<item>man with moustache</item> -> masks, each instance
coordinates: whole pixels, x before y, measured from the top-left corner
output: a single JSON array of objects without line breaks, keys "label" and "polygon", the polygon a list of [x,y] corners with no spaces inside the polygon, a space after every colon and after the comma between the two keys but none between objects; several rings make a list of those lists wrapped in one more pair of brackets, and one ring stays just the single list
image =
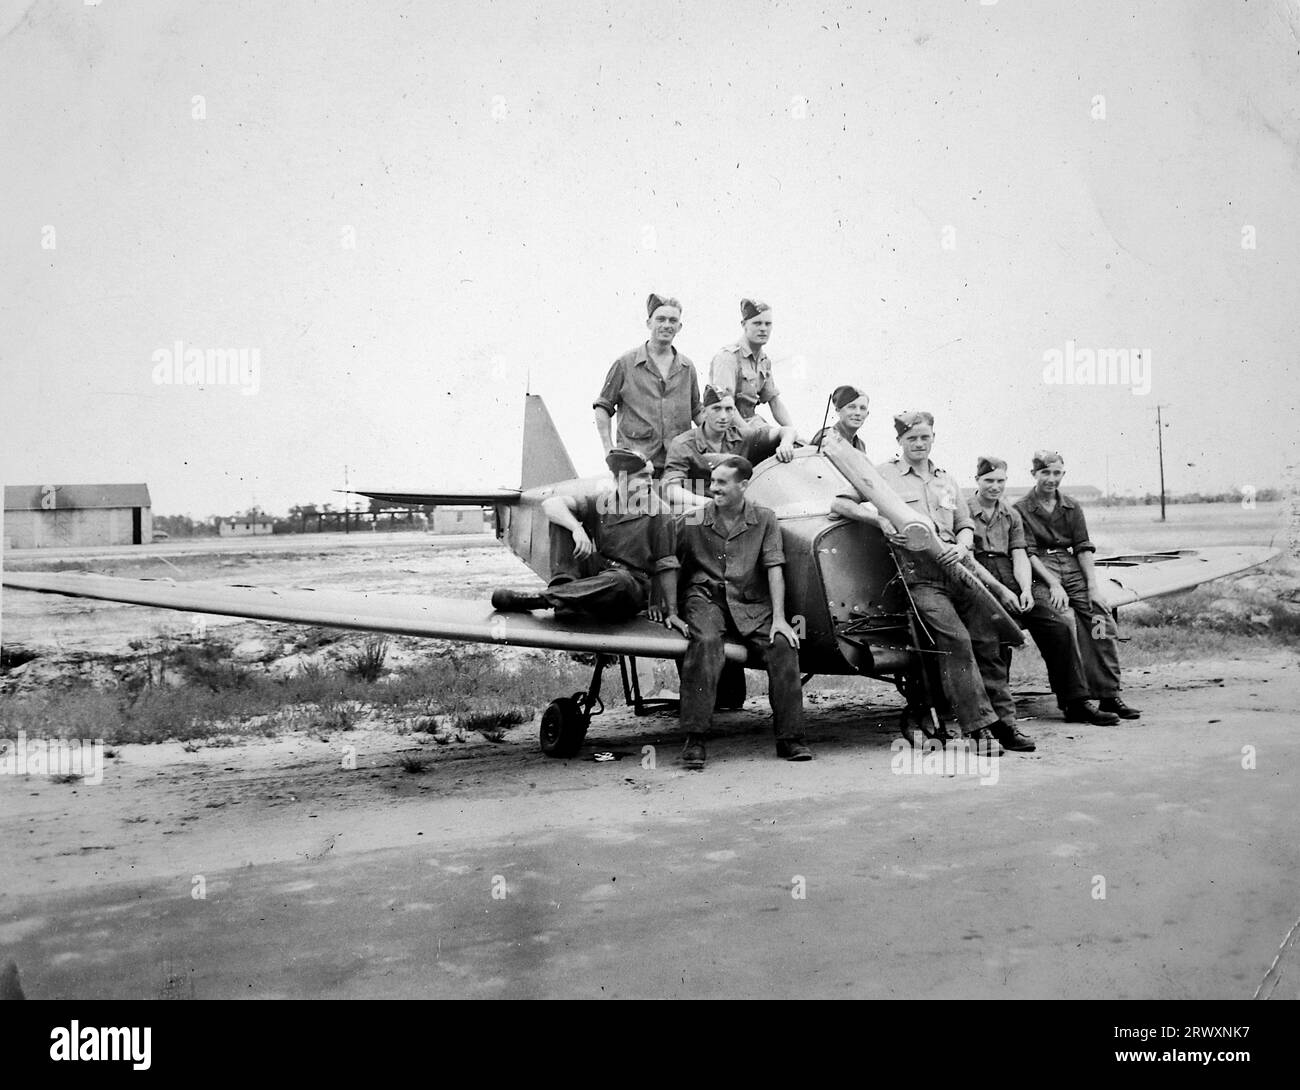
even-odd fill
[{"label": "man with moustache", "polygon": [[1058,489],[1065,472],[1062,456],[1056,451],[1038,450],[1033,457],[1034,488],[1014,505],[1022,517],[1028,536],[1028,552],[1035,580],[1032,590],[1036,600],[1044,601],[1059,612],[1069,607],[1073,614],[1078,648],[1089,693],[1098,699],[1099,710],[1126,719],[1140,718],[1140,711],[1128,705],[1120,695],[1121,684],[1116,624],[1099,586],[1093,560],[1095,546],[1089,539],[1085,516],[1078,503]]},{"label": "man with moustache", "polygon": [[[785,618],[784,550],[775,512],[749,502],[745,495],[753,469],[744,457],[726,456],[710,473],[710,501],[699,513],[691,512],[673,519],[673,547],[655,566],[661,580],[665,625],[689,637],[689,645],[681,667],[681,724],[686,737],[681,759],[687,768],[702,769],[706,758],[705,745],[725,656],[724,641],[728,638],[745,644],[751,656],[759,658],[767,669],[777,755],[791,761],[809,761],[813,755],[804,738],[803,702],[797,649],[800,640]],[[678,583],[685,584],[679,604]]]},{"label": "man with moustache", "polygon": [[698,378],[692,361],[673,347],[673,341],[681,327],[682,305],[674,298],[650,294],[647,300],[647,327],[651,335],[644,344],[621,355],[610,368],[598,397],[593,403],[595,423],[606,454],[615,446],[611,433],[611,419],[618,413],[618,447],[639,451],[652,462],[657,477],[662,473],[667,453],[667,446],[673,437],[689,429],[701,409]]},{"label": "man with moustache", "polygon": [[760,404],[768,404],[773,418],[780,427],[793,427],[794,421],[773,379],[771,362],[763,349],[770,337],[772,325],[772,311],[768,304],[746,298],[740,301],[742,334],[738,341],[721,349],[712,360],[710,371],[710,384],[720,391],[729,391],[735,396],[739,430],[743,433],[752,429],[756,410]]}]

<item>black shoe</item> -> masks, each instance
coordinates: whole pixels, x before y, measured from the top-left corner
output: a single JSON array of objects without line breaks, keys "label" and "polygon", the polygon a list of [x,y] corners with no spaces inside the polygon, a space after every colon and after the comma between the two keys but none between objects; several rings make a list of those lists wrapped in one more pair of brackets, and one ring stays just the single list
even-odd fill
[{"label": "black shoe", "polygon": [[550,607],[550,603],[541,595],[515,591],[504,588],[500,588],[492,592],[491,603],[495,610],[503,612],[524,612],[536,609],[545,609]]},{"label": "black shoe", "polygon": [[696,770],[703,769],[706,759],[706,753],[703,738],[697,735],[689,735],[683,748],[681,758],[683,764],[687,769]]},{"label": "black shoe", "polygon": [[1141,714],[1140,710],[1133,708],[1125,703],[1119,695],[1100,699],[1099,704],[1100,709],[1104,712],[1112,713],[1123,719],[1138,719]]},{"label": "black shoe", "polygon": [[803,740],[778,740],[776,744],[777,756],[793,762],[799,762],[812,760],[814,756],[808,745]]},{"label": "black shoe", "polygon": [[1062,709],[1063,715],[1066,721],[1110,726],[1119,723],[1119,716],[1109,711],[1101,711],[1090,701],[1082,700],[1068,702]]},{"label": "black shoe", "polygon": [[1036,750],[1036,744],[1030,737],[1025,735],[1014,723],[1000,722],[991,728],[992,732],[1006,750],[1016,752],[1032,752]]},{"label": "black shoe", "polygon": [[[967,736],[973,744],[978,754],[989,756],[1001,756],[1004,751],[1002,746],[990,727],[982,727]],[[992,724],[991,727],[995,728],[1001,724]]]}]

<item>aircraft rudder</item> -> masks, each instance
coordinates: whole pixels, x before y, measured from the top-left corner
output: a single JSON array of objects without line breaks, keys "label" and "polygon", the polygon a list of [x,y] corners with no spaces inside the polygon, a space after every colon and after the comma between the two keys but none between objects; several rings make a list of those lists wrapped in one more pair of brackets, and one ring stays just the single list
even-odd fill
[{"label": "aircraft rudder", "polygon": [[577,473],[543,400],[540,395],[526,394],[521,475],[521,489],[525,490],[543,485],[577,477]]}]

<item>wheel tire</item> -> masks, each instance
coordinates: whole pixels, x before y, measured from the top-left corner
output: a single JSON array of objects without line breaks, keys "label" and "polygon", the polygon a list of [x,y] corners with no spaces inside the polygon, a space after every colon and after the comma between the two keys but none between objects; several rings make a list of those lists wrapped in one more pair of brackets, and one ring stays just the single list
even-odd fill
[{"label": "wheel tire", "polygon": [[542,716],[539,733],[541,749],[546,756],[557,758],[568,758],[578,754],[585,737],[587,725],[576,701],[570,697],[563,697],[552,701],[545,710]]}]

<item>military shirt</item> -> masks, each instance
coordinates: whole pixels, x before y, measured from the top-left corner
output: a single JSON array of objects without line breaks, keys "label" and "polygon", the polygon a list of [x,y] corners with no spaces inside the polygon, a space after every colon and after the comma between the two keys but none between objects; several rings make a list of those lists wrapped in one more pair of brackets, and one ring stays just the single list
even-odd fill
[{"label": "military shirt", "polygon": [[710,370],[710,383],[720,391],[728,391],[733,394],[737,410],[744,421],[754,417],[758,405],[767,403],[780,396],[772,375],[771,361],[761,346],[756,357],[746,341],[724,347],[713,358]]},{"label": "military shirt", "polygon": [[1057,504],[1050,515],[1044,510],[1032,490],[1013,505],[1021,515],[1027,532],[1029,555],[1035,555],[1053,549],[1072,549],[1075,554],[1097,550],[1090,540],[1083,511],[1079,504],[1068,496],[1058,492]]},{"label": "military shirt", "polygon": [[926,480],[900,456],[876,467],[882,478],[912,507],[927,514],[936,525],[940,538],[947,542],[955,542],[957,533],[964,529],[974,529],[968,507],[961,491],[946,472],[929,462],[930,476]]},{"label": "military shirt", "polygon": [[710,502],[701,511],[679,516],[672,520],[671,550],[661,557],[656,570],[680,569],[685,577],[685,594],[700,593],[711,597],[722,593],[739,635],[747,637],[770,627],[773,615],[768,576],[768,568],[783,565],[785,560],[780,531],[774,511],[745,500],[728,534],[724,537],[718,524],[716,503]]},{"label": "military shirt", "polygon": [[[810,442],[812,446],[816,447],[822,443],[824,437],[828,437],[830,433],[838,431],[837,427],[832,425],[820,429],[813,437]],[[842,438],[846,438],[854,448],[865,454],[866,452],[865,447],[859,435],[856,433],[849,439],[843,435],[843,432],[839,432]]]},{"label": "military shirt", "polygon": [[647,579],[652,575],[659,557],[672,548],[671,519],[653,491],[635,503],[614,488],[576,497],[574,516],[581,522],[597,551],[606,563],[601,567],[621,566]]},{"label": "military shirt", "polygon": [[701,407],[697,373],[691,360],[673,348],[673,359],[665,378],[650,358],[647,343],[618,357],[610,368],[600,393],[592,407],[604,410],[613,417],[617,411],[617,445],[638,451],[653,462],[659,473],[664,467],[668,444],[672,438],[690,428]]},{"label": "military shirt", "polygon": [[973,523],[975,552],[1010,557],[1013,549],[1028,549],[1025,531],[1021,515],[999,498],[992,512],[986,512],[977,499],[971,502],[969,508]]},{"label": "military shirt", "polygon": [[697,426],[675,437],[669,445],[663,476],[664,487],[673,482],[686,487],[686,482],[709,482],[713,469],[721,458],[730,455],[740,455],[755,465],[774,454],[779,444],[779,430],[774,428],[742,434],[733,427],[725,432],[716,452],[709,446],[702,427]]}]

